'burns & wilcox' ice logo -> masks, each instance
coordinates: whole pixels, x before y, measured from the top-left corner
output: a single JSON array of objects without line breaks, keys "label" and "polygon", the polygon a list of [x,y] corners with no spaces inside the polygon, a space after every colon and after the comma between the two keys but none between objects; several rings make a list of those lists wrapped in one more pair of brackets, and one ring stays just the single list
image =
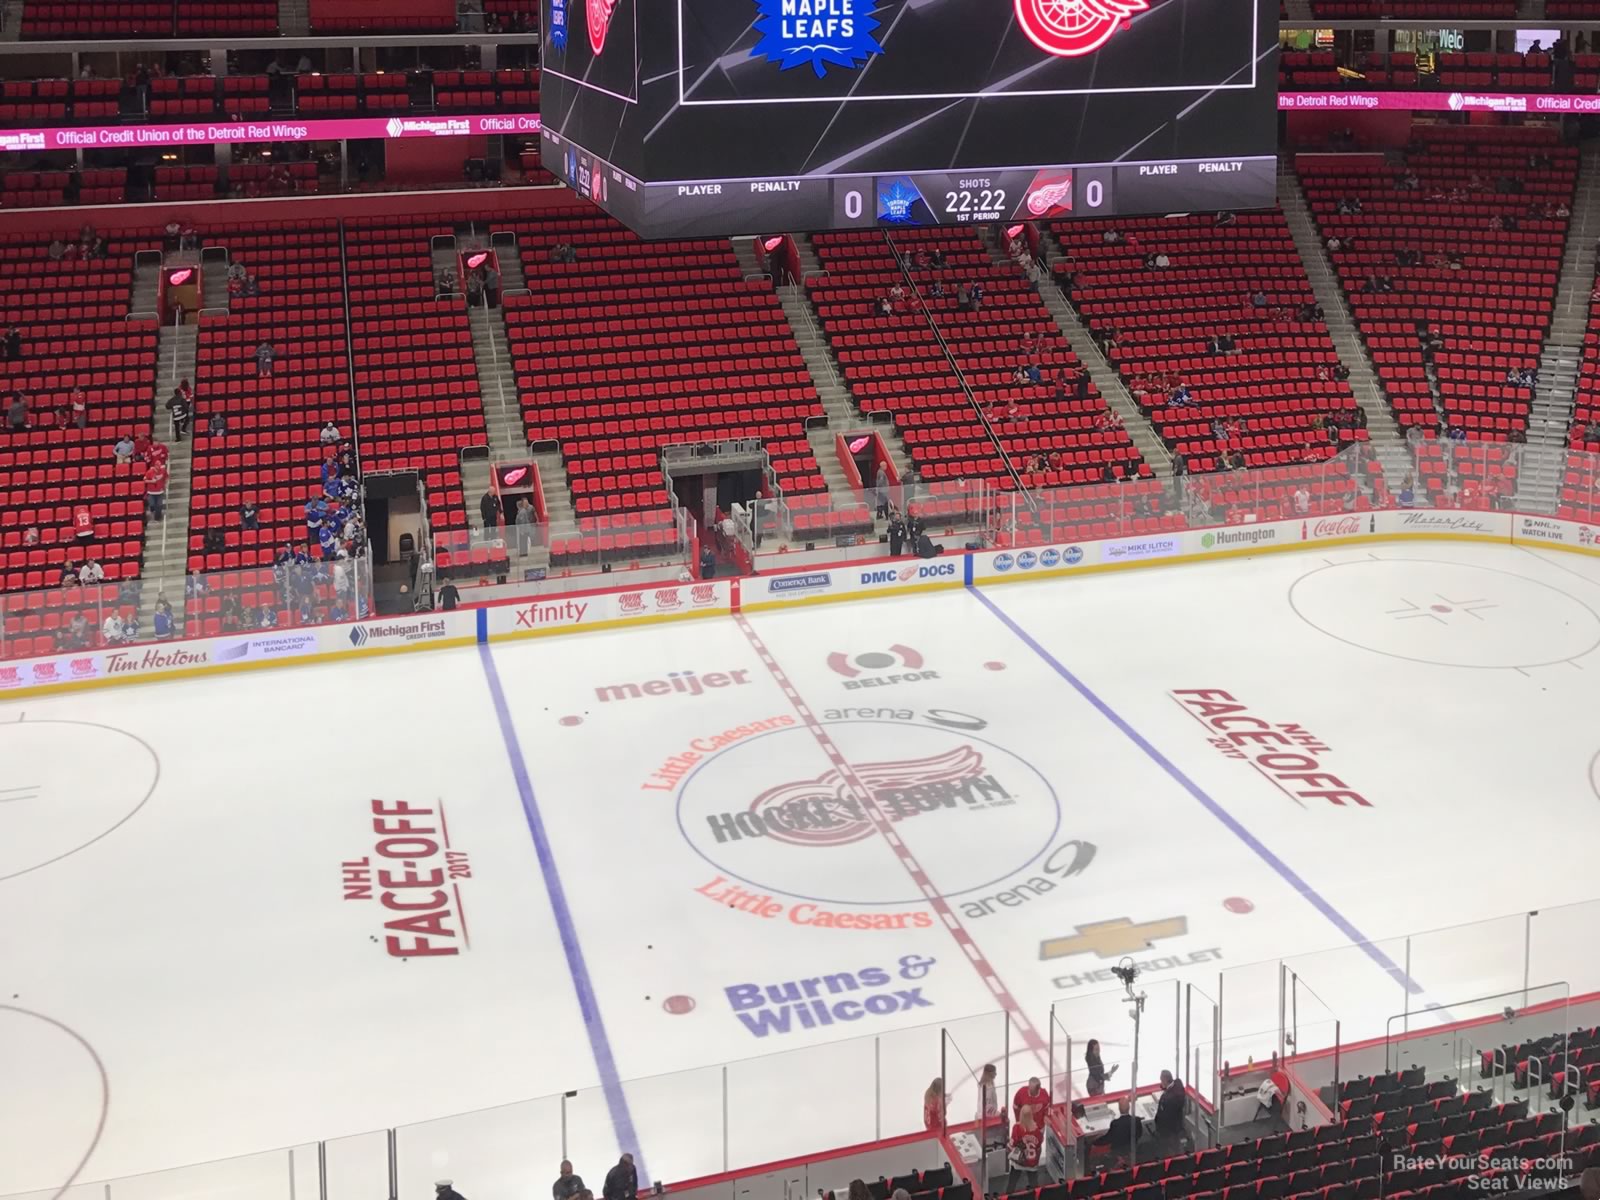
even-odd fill
[{"label": "'burns & wilcox' ice logo", "polygon": [[1075,57],[1090,54],[1097,50],[1135,14],[1149,9],[1147,0],[1014,0],[1016,18],[1023,32],[1040,50],[1057,57]]},{"label": "'burns & wilcox' ice logo", "polygon": [[862,840],[874,833],[874,818],[859,791],[864,788],[883,820],[893,823],[923,814],[956,809],[973,810],[1014,803],[1013,798],[996,778],[985,770],[983,754],[970,744],[951,751],[922,759],[860,764],[846,773],[834,768],[813,779],[778,785],[759,794],[746,812],[707,814],[706,821],[717,844],[753,837],[767,837],[793,845],[813,847],[838,846]]},{"label": "'burns & wilcox' ice logo", "polygon": [[874,0],[755,0],[759,14],[754,25],[760,37],[750,56],[777,62],[784,71],[808,64],[818,78],[824,77],[828,64],[851,69],[861,66],[874,55],[885,52],[873,35],[880,23],[872,14]]}]

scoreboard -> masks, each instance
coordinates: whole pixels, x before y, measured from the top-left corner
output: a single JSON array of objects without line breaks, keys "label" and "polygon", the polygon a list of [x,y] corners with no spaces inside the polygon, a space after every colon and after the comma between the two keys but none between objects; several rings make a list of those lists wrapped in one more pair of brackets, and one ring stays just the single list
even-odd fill
[{"label": "scoreboard", "polygon": [[647,237],[709,236],[838,228],[898,227],[1262,207],[1275,201],[1277,12],[1265,0],[543,0],[546,35],[541,110],[543,163],[569,185]]}]

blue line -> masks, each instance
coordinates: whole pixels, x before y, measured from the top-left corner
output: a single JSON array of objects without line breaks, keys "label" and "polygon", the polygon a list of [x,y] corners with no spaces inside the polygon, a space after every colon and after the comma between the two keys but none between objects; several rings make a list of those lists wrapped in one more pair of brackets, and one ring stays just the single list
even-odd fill
[{"label": "blue line", "polygon": [[487,608],[479,607],[476,611],[476,630],[477,642],[481,645],[488,643],[488,633]]},{"label": "blue line", "polygon": [[[480,643],[479,652],[508,757],[560,937],[617,1140],[622,1149],[632,1151],[641,1188],[648,1182],[644,1160],[594,989],[556,863],[490,647]],[[484,610],[480,610],[480,624],[484,621]]]},{"label": "blue line", "polygon": [[970,551],[964,555],[964,562],[963,573],[965,586],[969,588],[973,587],[974,581],[974,556]]},{"label": "blue line", "polygon": [[971,593],[1088,702],[1248,847],[1259,858],[1314,907],[1346,937],[1411,994],[1420,995],[1424,990],[1328,901],[1135,729],[978,588],[973,587]]}]

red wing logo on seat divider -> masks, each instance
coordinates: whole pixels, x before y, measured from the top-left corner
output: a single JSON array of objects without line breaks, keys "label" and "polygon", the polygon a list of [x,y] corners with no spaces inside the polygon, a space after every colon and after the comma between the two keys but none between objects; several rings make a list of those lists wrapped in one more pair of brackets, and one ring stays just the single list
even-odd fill
[{"label": "red wing logo on seat divider", "polygon": [[602,52],[610,23],[619,0],[586,0],[588,34],[593,53],[597,56]]},{"label": "red wing logo on seat divider", "polygon": [[1124,28],[1133,14],[1148,10],[1148,0],[1013,0],[1017,19],[1024,33],[1039,49],[1057,57],[1077,57],[1095,52],[1120,28]]}]

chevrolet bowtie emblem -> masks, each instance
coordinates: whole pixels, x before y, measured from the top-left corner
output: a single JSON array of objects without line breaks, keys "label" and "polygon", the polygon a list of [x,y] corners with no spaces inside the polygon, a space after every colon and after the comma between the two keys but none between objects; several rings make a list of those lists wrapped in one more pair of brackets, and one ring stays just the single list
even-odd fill
[{"label": "chevrolet bowtie emblem", "polygon": [[1077,927],[1076,935],[1049,939],[1041,943],[1041,960],[1048,960],[1093,952],[1103,959],[1113,959],[1153,948],[1157,940],[1187,934],[1187,922],[1185,917],[1174,917],[1138,925],[1126,917]]}]

